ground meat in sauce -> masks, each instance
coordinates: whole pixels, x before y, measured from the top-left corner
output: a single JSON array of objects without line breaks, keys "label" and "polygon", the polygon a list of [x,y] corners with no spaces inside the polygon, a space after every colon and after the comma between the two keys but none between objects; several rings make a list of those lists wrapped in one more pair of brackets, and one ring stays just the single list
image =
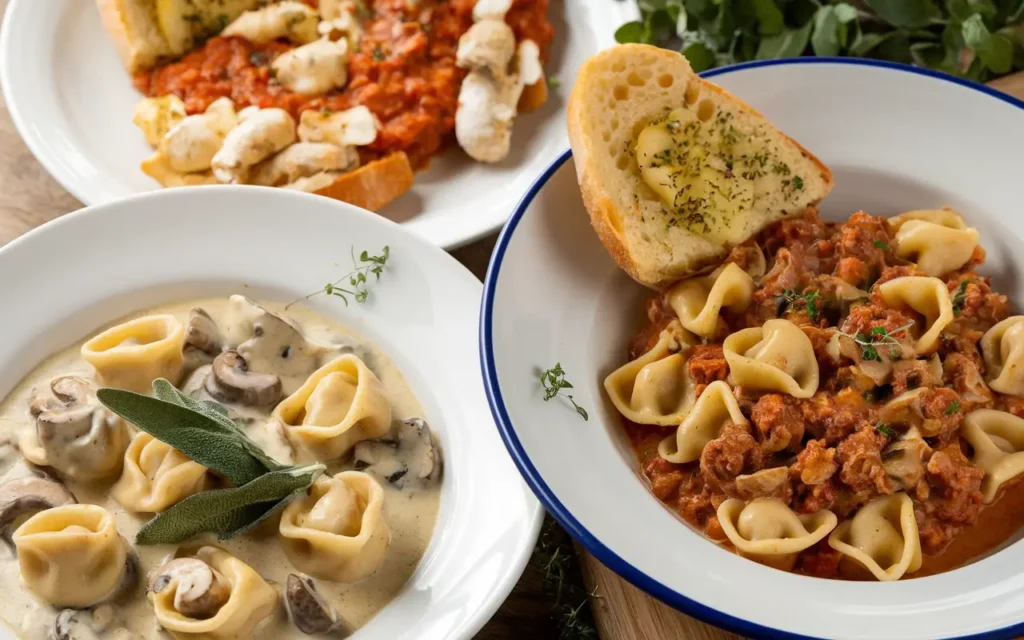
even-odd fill
[{"label": "ground meat in sauce", "polygon": [[[973,271],[985,258],[980,246],[965,267],[944,277],[957,317],[942,333],[937,353],[918,357],[887,346],[877,348],[889,364],[885,383],[878,383],[844,355],[837,360],[829,344],[837,331],[853,336],[885,330],[912,345],[921,318],[909,310],[889,308],[878,293],[878,285],[900,277],[924,275],[914,266],[894,257],[894,239],[885,220],[858,211],[844,224],[822,222],[813,210],[798,218],[784,221],[765,230],[756,240],[767,259],[767,269],[745,314],[726,318],[731,332],[781,316],[797,324],[809,338],[819,364],[819,389],[807,400],[734,386],[733,392],[749,424],[730,424],[706,446],[697,462],[673,465],[654,455],[643,467],[653,493],[713,540],[725,539],[715,511],[726,498],[779,498],[801,515],[829,508],[841,519],[852,517],[867,501],[903,490],[912,498],[924,554],[940,554],[958,534],[975,522],[983,508],[981,486],[984,472],[969,461],[959,434],[966,414],[977,408],[996,408],[1024,418],[1024,400],[995,393],[984,383],[985,367],[978,342],[986,330],[1013,313],[1007,297],[992,290],[990,280]],[[719,340],[690,349],[686,368],[699,393],[710,382],[728,379],[729,369]],[[840,555],[823,541],[799,554],[794,571],[816,577],[839,578]],[[629,356],[632,360],[654,345],[658,332],[675,316],[661,295],[648,301],[649,324],[631,344]],[[909,423],[886,425],[879,418],[885,405],[900,394],[923,389],[914,399]],[[779,304],[785,292],[818,292],[814,317],[804,304]],[[733,250],[728,259],[748,266],[754,253],[749,245]],[[673,431],[645,428],[648,438],[660,438]],[[912,427],[924,440],[899,440]],[[864,290],[859,295],[846,284]]]},{"label": "ground meat in sauce", "polygon": [[[364,162],[401,150],[407,153],[414,167],[421,168],[452,139],[458,92],[465,72],[454,65],[458,39],[472,24],[472,10],[476,0],[365,0],[366,11],[361,16],[365,33],[348,61],[348,85],[324,96],[302,96],[286,89],[273,80],[270,66],[273,59],[293,46],[283,41],[255,44],[239,37],[216,37],[178,61],[135,76],[135,87],[147,96],[177,95],[184,100],[188,113],[200,113],[218,97],[230,96],[238,110],[249,105],[284,108],[297,117],[304,110],[342,110],[365,104],[383,123],[375,142],[359,150]],[[548,0],[515,0],[505,19],[520,40],[531,39],[538,43],[544,59],[553,37],[553,28],[547,20]]]}]

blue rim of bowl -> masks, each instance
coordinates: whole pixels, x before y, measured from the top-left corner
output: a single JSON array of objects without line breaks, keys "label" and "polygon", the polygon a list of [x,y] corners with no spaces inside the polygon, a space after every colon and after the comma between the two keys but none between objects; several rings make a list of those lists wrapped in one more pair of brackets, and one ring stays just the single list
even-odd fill
[{"label": "blue rim of bowl", "polygon": [[[496,285],[507,247],[518,224],[539,192],[573,154],[568,149],[542,173],[519,203],[500,234],[484,280],[484,290],[480,321],[481,365],[489,404],[503,441],[523,477],[550,514],[598,560],[637,587],[681,612],[707,623],[739,634],[775,640],[816,640],[813,636],[801,635],[742,619],[709,607],[674,590],[642,572],[606,546],[583,526],[562,503],[546,483],[527,455],[514,429],[499,387],[494,359],[492,332],[492,318]],[[902,64],[875,60],[832,57],[806,57],[778,60],[753,61],[710,70],[699,75],[707,78],[760,67],[808,64],[836,64],[877,67],[930,77],[978,91],[1023,110],[1024,102],[988,86],[940,72]],[[967,636],[959,636],[947,640],[993,640],[1016,637],[1024,631],[1024,622],[1010,626]]]}]

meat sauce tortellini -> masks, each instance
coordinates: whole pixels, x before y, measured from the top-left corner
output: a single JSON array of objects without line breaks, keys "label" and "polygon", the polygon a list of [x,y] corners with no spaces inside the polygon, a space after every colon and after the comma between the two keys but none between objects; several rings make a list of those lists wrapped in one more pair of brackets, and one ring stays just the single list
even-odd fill
[{"label": "meat sauce tortellini", "polygon": [[691,462],[698,459],[706,444],[719,436],[726,426],[733,424],[747,425],[749,423],[744,416],[728,384],[722,381],[716,381],[707,386],[696,402],[693,408],[677,429],[675,433],[661,441],[658,447],[658,453],[664,459],[674,463],[682,463]]},{"label": "meat sauce tortellini", "polygon": [[889,223],[895,231],[895,251],[897,256],[915,262],[919,270],[929,277],[939,277],[962,267],[970,260],[979,243],[979,235],[976,229],[968,228],[960,215],[950,209],[909,211],[889,219]]},{"label": "meat sauce tortellini", "polygon": [[280,528],[281,543],[288,557],[297,568],[315,577],[334,582],[354,582],[371,575],[381,564],[389,546],[390,532],[382,514],[383,490],[373,478],[363,472],[347,471],[330,478],[319,479],[311,488],[305,497],[294,501],[286,507],[281,517]]},{"label": "meat sauce tortellini", "polygon": [[788,320],[779,319],[766,322],[763,327],[747,329],[732,334],[723,342],[723,349],[734,383],[740,386],[766,391],[777,391],[799,398],[809,398],[817,391],[819,379],[818,365],[811,342],[801,329]]},{"label": "meat sauce tortellini", "polygon": [[854,516],[837,527],[827,541],[830,546],[841,553],[849,571],[855,576],[864,569],[880,581],[898,581],[904,574],[916,572],[922,565],[922,555],[918,527],[911,499],[904,492],[879,498],[860,508]]},{"label": "meat sauce tortellini", "polygon": [[735,312],[741,312],[749,306],[755,286],[752,277],[736,264],[730,263],[708,275],[688,279],[681,282],[670,289],[667,296],[669,304],[673,308],[683,327],[697,335],[706,338],[713,337],[719,332],[721,323],[720,314],[723,308]]},{"label": "meat sauce tortellini", "polygon": [[820,510],[814,513],[798,515],[779,499],[759,498],[748,503],[735,499],[725,500],[717,510],[718,519],[727,538],[742,555],[767,565],[788,570],[792,568],[798,553],[821,541],[837,526],[838,518],[829,510]]},{"label": "meat sauce tortellini", "polygon": [[1024,316],[1013,316],[996,324],[982,337],[981,346],[989,378],[988,383],[993,390],[1020,398],[1024,398]]},{"label": "meat sauce tortellini", "polygon": [[299,460],[332,460],[346,453],[359,441],[381,437],[389,431],[391,424],[391,408],[382,384],[361,359],[354,355],[346,354],[316,370],[298,390],[279,404],[273,412],[273,417],[280,422],[288,439],[295,446]]}]

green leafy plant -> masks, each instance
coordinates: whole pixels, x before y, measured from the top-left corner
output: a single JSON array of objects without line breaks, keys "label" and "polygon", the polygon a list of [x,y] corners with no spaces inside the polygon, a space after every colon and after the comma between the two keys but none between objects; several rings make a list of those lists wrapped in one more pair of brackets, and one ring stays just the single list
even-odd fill
[{"label": "green leafy plant", "polygon": [[233,488],[209,490],[192,495],[156,516],[141,527],[136,537],[136,543],[142,545],[179,543],[205,532],[216,533],[219,539],[231,538],[252,529],[310,486],[325,470],[325,465],[285,466],[266,455],[229,416],[226,407],[213,402],[197,401],[180,392],[168,380],[158,379],[153,382],[154,397],[114,388],[102,388],[97,393],[98,400],[111,411],[157,439],[175,448],[194,461],[207,467],[236,484]]},{"label": "green leafy plant", "polygon": [[590,598],[598,598],[597,590],[587,591],[583,580],[579,560],[574,549],[571,537],[547,514],[538,544],[533,553],[530,564],[532,569],[540,574],[544,593],[552,599],[551,611],[553,622],[557,625],[559,640],[580,640],[598,637],[591,610],[588,604]]},{"label": "green leafy plant", "polygon": [[680,50],[697,72],[737,62],[808,55],[866,57],[913,64],[984,82],[1024,67],[1024,0],[636,0],[642,19],[622,25],[614,34],[619,42],[641,42]]}]

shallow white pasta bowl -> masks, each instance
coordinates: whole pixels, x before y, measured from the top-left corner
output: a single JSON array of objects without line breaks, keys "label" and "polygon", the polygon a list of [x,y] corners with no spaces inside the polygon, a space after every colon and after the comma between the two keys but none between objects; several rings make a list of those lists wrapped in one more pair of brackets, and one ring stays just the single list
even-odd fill
[{"label": "shallow white pasta bowl", "polygon": [[[530,190],[502,233],[487,276],[481,319],[482,365],[492,410],[507,445],[522,473],[550,512],[603,563],[646,591],[690,615],[746,635],[771,638],[1009,638],[1024,632],[1024,543],[1016,543],[990,557],[945,574],[893,583],[864,583],[814,579],[770,569],[721,549],[690,529],[652,496],[643,482],[617,414],[601,388],[604,377],[625,361],[627,342],[644,323],[642,301],[648,294],[619,270],[594,235],[579,195],[572,158],[567,152]],[[843,221],[860,208],[876,215],[948,205],[960,211],[979,232],[988,258],[982,272],[994,277],[994,287],[1010,296],[1018,312],[1024,299],[1020,257],[1024,252],[1024,182],[1020,178],[1019,150],[1024,146],[1024,103],[984,87],[924,71],[879,62],[838,59],[803,59],[742,65],[716,71],[713,80],[754,106],[833,169],[837,186],[822,208],[824,217]],[[575,401],[590,413],[585,422],[562,397],[546,402],[536,373],[561,363]]]},{"label": "shallow white pasta bowl", "polygon": [[324,296],[306,302],[313,310],[344,323],[378,345],[403,373],[443,446],[445,468],[438,519],[429,548],[417,570],[398,597],[353,636],[368,639],[471,638],[498,608],[520,576],[536,541],[543,510],[517,473],[493,427],[478,369],[479,351],[473,337],[482,285],[444,251],[376,215],[326,199],[274,189],[208,187],[154,193],[72,213],[33,231],[0,249],[0,300],[5,312],[0,338],[0,391],[4,396],[43,359],[127,313],[170,302],[236,293],[287,303],[350,271],[350,250],[377,252],[387,244],[391,257],[379,282],[373,282],[364,305]]}]

